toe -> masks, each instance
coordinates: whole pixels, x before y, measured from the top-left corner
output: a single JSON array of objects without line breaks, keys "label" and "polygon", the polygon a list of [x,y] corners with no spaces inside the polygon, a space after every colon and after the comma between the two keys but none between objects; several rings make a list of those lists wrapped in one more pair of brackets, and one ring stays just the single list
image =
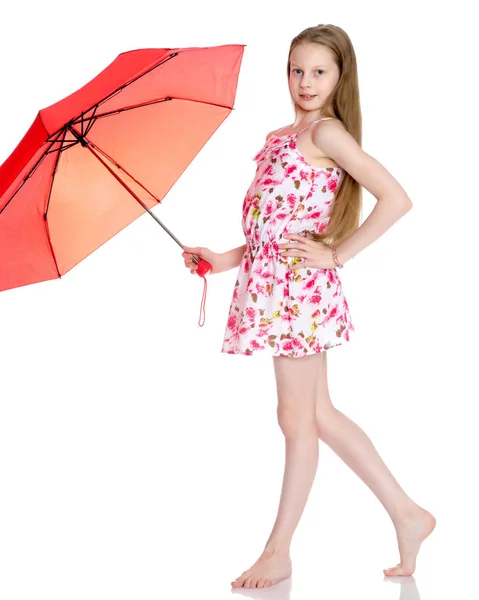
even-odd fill
[{"label": "toe", "polygon": [[399,565],[397,565],[397,566],[384,569],[383,572],[387,575],[396,575],[396,571]]},{"label": "toe", "polygon": [[259,579],[256,585],[256,587],[260,588],[264,587],[264,579]]},{"label": "toe", "polygon": [[384,573],[388,576],[408,576],[412,574],[413,570],[411,567],[407,567],[401,564],[398,564],[397,566],[390,568],[384,570]]}]

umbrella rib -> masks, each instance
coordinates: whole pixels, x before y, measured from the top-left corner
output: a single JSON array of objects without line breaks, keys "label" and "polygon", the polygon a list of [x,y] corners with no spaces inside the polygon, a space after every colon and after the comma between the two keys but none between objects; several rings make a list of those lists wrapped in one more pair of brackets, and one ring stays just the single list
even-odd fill
[{"label": "umbrella rib", "polygon": [[[119,93],[124,89],[152,71],[156,68],[164,64],[179,54],[178,52],[172,54],[162,61],[152,67],[146,71],[140,74],[133,79],[129,82],[125,84],[120,86],[115,90],[114,90],[106,96],[89,107],[87,110],[83,111],[83,115],[89,112],[93,109],[94,113],[98,108],[99,106],[109,100],[114,96]],[[67,124],[72,124],[78,122],[79,117],[73,117]],[[51,135],[55,135],[62,131],[66,126],[64,125]],[[172,50],[169,47],[168,51]]]},{"label": "umbrella rib", "polygon": [[[44,214],[44,222],[48,240],[57,272],[60,279],[61,279],[61,276],[55,254],[51,240],[50,235],[47,218],[53,186],[55,174],[57,170],[58,164],[61,154],[58,150],[55,162],[53,171],[51,177],[51,182],[48,197],[48,199]],[[65,138],[66,132],[64,129],[64,134],[63,139]]]},{"label": "umbrella rib", "polygon": [[[93,154],[113,176],[137,201],[162,227],[174,240],[182,249],[183,247],[182,243],[179,240],[160,220],[143,202],[135,193],[108,165],[93,149],[93,147],[101,152],[92,142],[83,138],[84,142],[84,146]],[[75,131],[71,129],[72,133]],[[78,134],[75,132],[77,136]]]},{"label": "umbrella rib", "polygon": [[[134,109],[148,106],[167,101],[174,100],[183,100],[189,102],[195,102],[203,104],[217,107],[221,108],[225,108],[229,110],[234,110],[234,107],[229,106],[215,103],[207,101],[199,100],[189,98],[175,97],[166,97],[161,99],[157,99],[150,101],[129,106],[96,115],[95,120],[102,117],[111,116],[123,112]],[[73,124],[76,124],[81,121],[73,121]],[[93,120],[93,117],[90,118]]]},{"label": "umbrella rib", "polygon": [[153,198],[160,204],[160,199],[156,196],[149,190],[131,174],[121,165],[104,151],[92,142],[86,138],[83,138],[114,165],[121,170],[136,183],[143,189]]},{"label": "umbrella rib", "polygon": [[[73,120],[61,129],[50,135],[48,139],[51,143],[30,171],[25,177],[21,185],[17,188],[8,201],[0,211],[0,215],[13,199],[45,157],[50,152],[53,145],[60,139],[62,132],[71,131],[73,134],[73,129],[71,129],[71,124],[81,123],[82,132],[81,139],[85,139],[86,134],[90,131],[97,119],[102,117],[109,116],[122,112],[175,99],[201,103],[228,109],[233,110],[235,108],[224,105],[198,100],[176,97],[169,97],[152,101],[123,108],[94,116],[95,112],[99,106],[99,102],[94,106],[94,110],[92,116],[85,119],[83,110],[79,119]],[[160,200],[110,157],[96,146],[95,147],[101,152],[119,168],[121,169],[148,193],[160,204]],[[58,153],[78,143],[78,134],[75,134],[77,141],[66,145],[64,137],[59,149],[53,149]],[[89,122],[83,134],[83,126],[87,119]]]},{"label": "umbrella rib", "polygon": [[[60,130],[56,138],[55,139],[49,138],[50,143],[44,152],[39,158],[37,162],[33,165],[29,172],[25,175],[22,182],[16,189],[12,194],[12,195],[2,208],[0,210],[0,217],[3,213],[3,212],[11,202],[34,172],[45,158],[51,151],[52,146],[58,142],[61,137],[61,135],[64,130]],[[58,151],[58,148],[52,151]]]},{"label": "umbrella rib", "polygon": [[[109,100],[130,85],[134,83],[144,76],[148,74],[155,69],[159,67],[180,54],[180,52],[175,52],[157,64],[156,64],[127,83],[114,90],[104,98],[98,101],[83,112],[81,117],[75,117],[68,122],[68,124],[75,124],[83,120],[84,116],[92,110],[93,110],[93,114],[86,119],[90,120],[94,120],[94,115],[99,106]],[[235,109],[232,107],[206,102],[199,100],[193,100],[186,98],[178,98],[177,99],[199,102],[233,110]],[[116,111],[106,112],[98,116],[108,116],[111,114],[115,114],[127,108]],[[173,99],[171,96],[164,99],[151,102],[152,103]],[[150,103],[146,103],[131,107],[135,108],[148,105]],[[57,135],[65,126],[62,127],[51,135]],[[85,133],[86,135],[88,132],[88,127]]]},{"label": "umbrella rib", "polygon": [[[179,52],[175,52],[169,56],[164,60],[155,65],[143,73],[142,73],[133,79],[129,82],[121,86],[115,90],[108,96],[107,96],[99,102],[92,106],[89,110],[90,110],[96,106],[97,108],[101,104],[105,102],[115,95],[119,93],[124,89],[152,71],[170,60],[175,57],[178,56]],[[172,49],[167,49],[168,52]]]}]

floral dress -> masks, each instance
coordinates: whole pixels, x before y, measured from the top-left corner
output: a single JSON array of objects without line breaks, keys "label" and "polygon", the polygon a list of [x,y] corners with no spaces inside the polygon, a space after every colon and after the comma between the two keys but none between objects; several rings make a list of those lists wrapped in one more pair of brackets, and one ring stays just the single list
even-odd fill
[{"label": "floral dress", "polygon": [[306,267],[293,270],[290,265],[303,261],[301,257],[281,256],[278,244],[286,242],[282,235],[324,231],[328,223],[331,206],[344,174],[340,167],[315,167],[308,163],[296,148],[297,137],[311,124],[298,132],[284,136],[273,135],[265,143],[263,147],[253,158],[257,164],[255,177],[245,196],[242,209],[242,225],[246,241],[246,249],[240,264],[228,316],[221,353],[250,355],[261,351],[276,356],[300,357],[322,351],[350,340],[350,334],[354,329],[337,269],[314,268]]}]

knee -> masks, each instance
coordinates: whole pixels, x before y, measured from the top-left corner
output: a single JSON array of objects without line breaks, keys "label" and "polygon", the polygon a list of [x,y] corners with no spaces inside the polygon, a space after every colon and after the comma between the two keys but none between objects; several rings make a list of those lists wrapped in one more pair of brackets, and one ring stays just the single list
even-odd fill
[{"label": "knee", "polygon": [[316,409],[316,428],[317,434],[320,439],[325,439],[334,427],[337,421],[338,412],[336,408],[330,403],[325,403],[325,404]]},{"label": "knee", "polygon": [[304,436],[306,432],[311,431],[316,435],[315,430],[316,428],[314,410],[311,410],[308,414],[293,407],[287,406],[282,406],[277,408],[277,416],[279,425],[285,437],[292,438],[300,436]]}]

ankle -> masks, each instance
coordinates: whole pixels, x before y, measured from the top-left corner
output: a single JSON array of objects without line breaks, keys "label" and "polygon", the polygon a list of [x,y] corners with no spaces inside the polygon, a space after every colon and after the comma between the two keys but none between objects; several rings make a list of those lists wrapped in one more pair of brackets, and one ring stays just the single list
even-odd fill
[{"label": "ankle", "polygon": [[268,542],[264,549],[263,554],[270,556],[274,555],[279,556],[289,557],[290,553],[290,545],[285,543],[280,544],[276,542]]},{"label": "ankle", "polygon": [[411,500],[409,500],[402,505],[397,507],[392,516],[391,514],[392,519],[395,524],[402,524],[411,520],[415,519],[422,510],[421,507]]}]

